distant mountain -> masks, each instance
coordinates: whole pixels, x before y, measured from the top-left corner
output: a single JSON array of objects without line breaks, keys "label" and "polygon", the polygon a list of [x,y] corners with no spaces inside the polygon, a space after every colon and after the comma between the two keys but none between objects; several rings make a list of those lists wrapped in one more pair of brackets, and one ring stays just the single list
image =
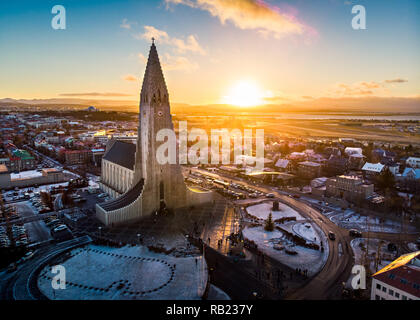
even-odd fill
[{"label": "distant mountain", "polygon": [[[242,107],[224,104],[192,105],[181,103],[171,103],[172,113],[196,115],[223,115],[254,114],[299,113],[321,113],[342,112],[375,113],[420,113],[420,96],[408,97],[373,97],[355,97],[335,98],[323,97],[290,103],[276,104],[269,104],[252,107]],[[55,107],[60,108],[71,108],[80,109],[92,105],[102,110],[109,110],[138,112],[138,100],[102,100],[73,98],[33,99],[17,99],[5,98],[0,100],[0,105],[30,108],[31,107],[51,109]]]},{"label": "distant mountain", "polygon": [[139,101],[129,100],[101,100],[91,99],[63,98],[41,99],[19,99],[3,98],[5,99],[0,99],[0,103],[19,103],[32,105],[55,104],[66,104],[89,105],[101,105],[105,106],[120,105],[137,105]]}]

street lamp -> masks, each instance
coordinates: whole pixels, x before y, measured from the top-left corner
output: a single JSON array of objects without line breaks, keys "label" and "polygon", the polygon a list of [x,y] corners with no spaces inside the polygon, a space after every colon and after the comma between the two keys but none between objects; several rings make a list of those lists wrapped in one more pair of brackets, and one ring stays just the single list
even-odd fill
[{"label": "street lamp", "polygon": [[141,235],[139,232],[137,235],[138,241],[139,246],[140,244],[140,239]]},{"label": "street lamp", "polygon": [[100,226],[98,227],[99,231],[99,237],[101,237],[101,231],[102,227]]}]

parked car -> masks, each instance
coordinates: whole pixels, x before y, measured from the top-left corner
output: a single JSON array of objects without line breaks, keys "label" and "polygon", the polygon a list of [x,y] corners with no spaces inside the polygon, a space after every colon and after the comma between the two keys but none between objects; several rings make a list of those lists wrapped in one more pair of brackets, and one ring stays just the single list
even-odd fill
[{"label": "parked car", "polygon": [[353,237],[362,237],[362,233],[359,231],[355,229],[350,229],[349,231],[349,235]]}]

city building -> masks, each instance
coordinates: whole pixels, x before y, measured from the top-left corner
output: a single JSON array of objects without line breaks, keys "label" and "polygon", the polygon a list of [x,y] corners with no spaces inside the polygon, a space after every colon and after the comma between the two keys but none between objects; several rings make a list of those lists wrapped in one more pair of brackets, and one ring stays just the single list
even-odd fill
[{"label": "city building", "polygon": [[326,168],[325,168],[328,175],[337,175],[342,174],[346,172],[348,168],[348,161],[346,158],[339,156],[332,155],[328,160],[327,163]]},{"label": "city building", "polygon": [[[96,216],[103,224],[112,226],[121,223],[142,218],[160,210],[172,210],[213,201],[213,194],[209,192],[191,190],[186,186],[178,160],[178,151],[176,151],[175,163],[169,163],[161,164],[157,156],[157,150],[160,144],[156,140],[157,133],[164,128],[175,135],[170,110],[169,96],[159,59],[155,44],[153,43],[150,50],[140,96],[138,136],[134,158],[125,161],[133,161],[133,176],[128,190],[120,196],[107,202],[96,204]],[[129,181],[122,182],[118,175],[113,181],[107,182],[114,187],[128,186]],[[105,160],[120,166],[115,168],[122,167],[107,152],[104,156]],[[102,179],[104,182],[109,172],[105,164]],[[121,153],[120,157],[126,158],[133,155],[126,153]],[[116,191],[122,191],[122,187]],[[118,174],[112,170],[113,174]]]},{"label": "city building", "polygon": [[363,166],[365,162],[365,157],[361,154],[359,154],[355,153],[357,154],[352,154],[349,156],[348,163],[348,169],[355,170],[360,170]]},{"label": "city building", "polygon": [[415,252],[404,255],[395,260],[372,276],[371,296],[371,300],[420,300],[420,251]]},{"label": "city building", "polygon": [[36,170],[22,171],[18,173],[14,173],[8,172],[4,165],[0,165],[0,188],[9,189],[17,187],[26,187],[38,185],[59,183],[69,181],[72,177],[71,175],[65,174],[62,171],[55,168],[49,168],[40,170]]},{"label": "city building", "polygon": [[70,165],[85,164],[91,161],[92,154],[91,150],[67,150],[65,151],[64,152],[64,158],[66,165]]},{"label": "city building", "polygon": [[366,199],[372,196],[374,192],[374,184],[365,184],[363,180],[357,176],[353,176],[341,175],[334,178],[328,179],[326,183],[326,196],[339,198],[344,199],[350,201],[356,201]]},{"label": "city building", "polygon": [[301,178],[308,179],[313,179],[319,177],[321,174],[321,165],[318,163],[307,161],[303,161],[305,162],[299,162],[298,165],[298,174]]},{"label": "city building", "polygon": [[418,157],[408,157],[406,161],[406,165],[411,167],[414,168],[420,168],[420,158]]},{"label": "city building", "polygon": [[366,178],[372,178],[379,175],[384,169],[385,167],[386,166],[380,163],[372,163],[366,162],[362,168],[363,173],[365,174]]},{"label": "city building", "polygon": [[37,162],[35,158],[27,151],[25,150],[17,149],[12,152],[12,156],[10,158],[10,165],[15,169],[10,171],[18,171],[31,170],[35,168],[37,164]]},{"label": "city building", "polygon": [[275,164],[275,167],[280,171],[287,172],[291,170],[291,165],[289,160],[285,159],[278,159]]}]

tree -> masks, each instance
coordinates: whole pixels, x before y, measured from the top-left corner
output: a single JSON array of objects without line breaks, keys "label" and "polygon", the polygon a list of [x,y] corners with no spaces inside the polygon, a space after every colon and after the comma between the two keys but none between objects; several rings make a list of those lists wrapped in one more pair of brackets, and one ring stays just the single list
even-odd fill
[{"label": "tree", "polygon": [[266,220],[264,229],[267,231],[271,231],[270,232],[274,230],[274,223],[272,219],[272,214],[270,211],[270,213],[267,220]]},{"label": "tree", "polygon": [[418,214],[420,213],[420,195],[416,195],[412,197],[410,203],[411,201],[410,208],[413,212],[413,213]]},{"label": "tree", "polygon": [[387,189],[394,189],[395,187],[395,178],[391,171],[387,168],[377,177],[377,179],[376,180],[378,188],[383,191]]}]

